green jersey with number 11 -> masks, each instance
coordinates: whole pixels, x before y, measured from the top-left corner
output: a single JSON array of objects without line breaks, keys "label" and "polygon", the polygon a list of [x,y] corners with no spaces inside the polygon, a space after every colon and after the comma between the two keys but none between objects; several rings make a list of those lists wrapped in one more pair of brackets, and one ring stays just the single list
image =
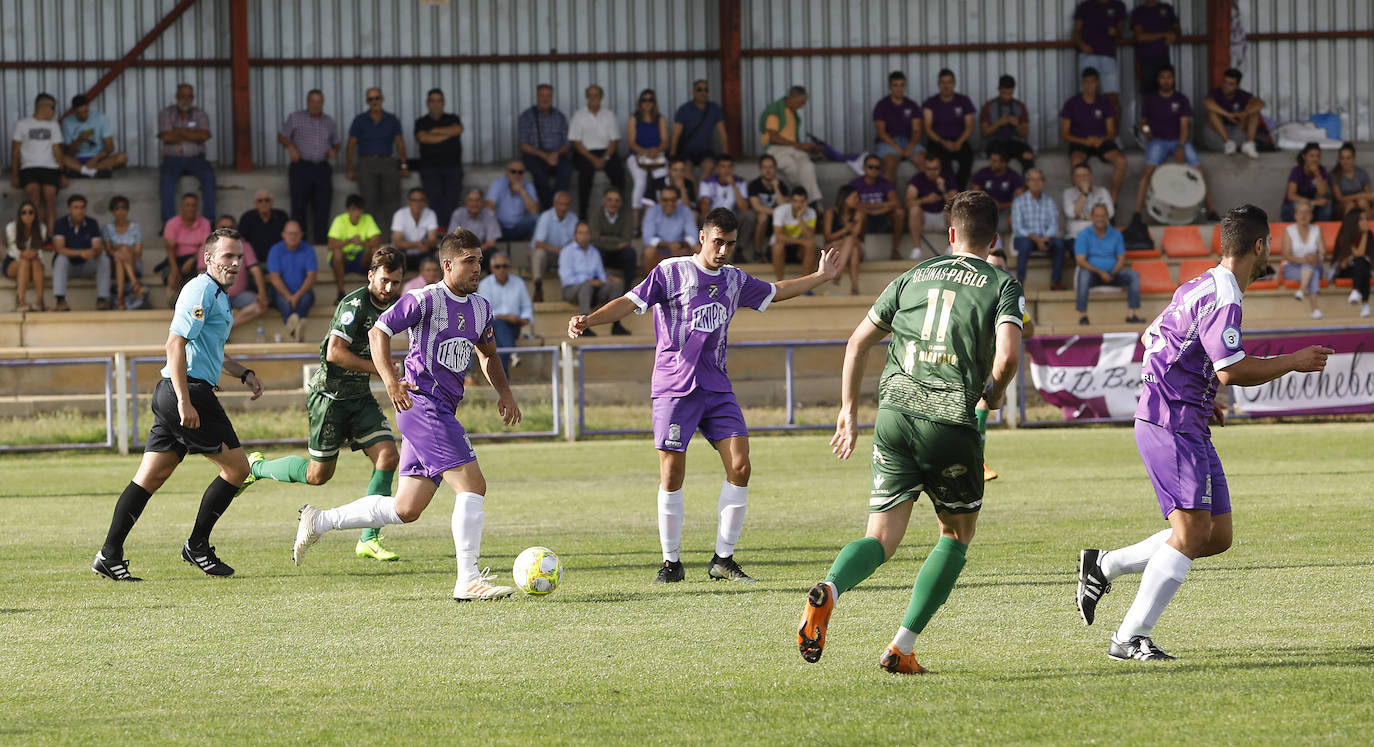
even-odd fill
[{"label": "green jersey with number 11", "polygon": [[868,320],[893,336],[879,383],[879,406],[936,422],[976,428],[974,409],[990,376],[996,345],[996,327],[1003,322],[1021,326],[1026,305],[1023,290],[1015,278],[971,254],[956,254],[928,259],[895,279],[879,297],[868,313]]}]

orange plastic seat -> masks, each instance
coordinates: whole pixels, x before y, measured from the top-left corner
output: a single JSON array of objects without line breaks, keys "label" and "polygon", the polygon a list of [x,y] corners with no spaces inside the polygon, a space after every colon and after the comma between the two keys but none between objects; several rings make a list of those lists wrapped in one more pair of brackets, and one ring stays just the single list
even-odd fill
[{"label": "orange plastic seat", "polygon": [[1142,293],[1159,293],[1172,294],[1178,285],[1174,282],[1168,263],[1161,259],[1134,261],[1130,266],[1140,275],[1140,289]]},{"label": "orange plastic seat", "polygon": [[1146,249],[1129,249],[1125,251],[1125,257],[1130,260],[1143,259],[1157,259],[1162,256],[1160,250],[1154,247]]},{"label": "orange plastic seat", "polygon": [[1322,233],[1323,249],[1324,256],[1328,256],[1333,252],[1337,235],[1343,222],[1339,221],[1324,221],[1315,223]]},{"label": "orange plastic seat", "polygon": [[1275,290],[1278,286],[1278,274],[1267,278],[1260,279],[1252,282],[1247,290]]},{"label": "orange plastic seat", "polygon": [[1288,222],[1270,222],[1270,235],[1271,255],[1278,256],[1282,254],[1282,243],[1287,227],[1292,224]]},{"label": "orange plastic seat", "polygon": [[1185,259],[1180,263],[1179,270],[1179,285],[1181,285],[1208,272],[1208,271],[1217,264],[1211,259]]},{"label": "orange plastic seat", "polygon": [[1165,226],[1161,244],[1164,254],[1172,258],[1204,257],[1209,254],[1209,250],[1203,241],[1199,228],[1195,225]]},{"label": "orange plastic seat", "polygon": [[1212,229],[1210,245],[1212,253],[1219,257],[1221,254],[1221,228],[1220,224],[1214,224]]},{"label": "orange plastic seat", "polygon": [[1332,282],[1334,286],[1342,288],[1353,288],[1353,280],[1350,278],[1337,277]]}]

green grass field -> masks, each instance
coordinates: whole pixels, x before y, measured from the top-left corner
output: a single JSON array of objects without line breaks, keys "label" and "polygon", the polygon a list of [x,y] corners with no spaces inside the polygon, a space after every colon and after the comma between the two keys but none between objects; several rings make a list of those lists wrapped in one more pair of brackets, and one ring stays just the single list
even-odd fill
[{"label": "green grass field", "polygon": [[142,585],[103,582],[88,571],[117,494],[133,473],[137,457],[67,454],[0,459],[0,682],[0,742],[108,744],[735,743],[1367,743],[1374,716],[1374,541],[1369,530],[1374,482],[1369,423],[1231,426],[1215,435],[1234,495],[1236,543],[1227,554],[1199,561],[1155,632],[1176,663],[1109,662],[1106,641],[1129,604],[1139,577],[1120,578],[1091,629],[1082,626],[1072,603],[1077,549],[1131,543],[1163,526],[1127,428],[993,432],[987,452],[1002,478],[990,484],[980,527],[958,587],[916,645],[928,677],[899,677],[879,671],[875,661],[901,619],[918,566],[936,536],[927,501],[894,560],[839,602],[822,662],[806,665],[794,647],[804,590],[824,574],[840,545],[861,534],[866,508],[867,461],[836,462],[820,436],[755,438],[751,506],[737,557],[761,584],[707,582],[721,472],[710,446],[695,441],[690,452],[684,554],[689,581],[669,588],[650,586],[658,559],[655,510],[656,458],[647,440],[478,445],[489,486],[484,560],[508,580],[511,559],[526,546],[546,543],[565,563],[564,585],[553,596],[461,605],[449,600],[454,574],[450,495],[441,494],[420,522],[388,532],[402,561],[385,565],[353,557],[354,531],[328,535],[299,570],[289,561],[297,506],[350,501],[365,485],[364,459],[345,454],[335,481],[320,489],[260,482],[221,520],[214,542],[239,574],[228,580],[207,579],[177,554],[212,468],[191,458],[152,501],[126,547]]}]

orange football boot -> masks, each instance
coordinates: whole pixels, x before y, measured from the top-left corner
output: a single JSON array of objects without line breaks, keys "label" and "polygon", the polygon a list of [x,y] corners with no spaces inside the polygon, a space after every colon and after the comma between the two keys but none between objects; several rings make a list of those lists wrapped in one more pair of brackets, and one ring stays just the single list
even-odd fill
[{"label": "orange football boot", "polygon": [[808,593],[797,636],[799,650],[803,659],[811,663],[817,662],[822,654],[827,626],[834,607],[835,598],[830,585],[824,581],[812,587]]},{"label": "orange football boot", "polygon": [[894,645],[890,644],[880,658],[880,668],[891,673],[910,674],[923,674],[927,672],[918,662],[914,654],[904,654]]}]

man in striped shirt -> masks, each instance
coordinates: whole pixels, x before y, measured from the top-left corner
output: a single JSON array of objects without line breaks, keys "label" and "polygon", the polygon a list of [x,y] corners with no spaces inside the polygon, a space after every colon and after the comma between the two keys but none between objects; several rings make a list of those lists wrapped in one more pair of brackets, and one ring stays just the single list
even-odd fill
[{"label": "man in striped shirt", "polygon": [[323,112],[324,95],[316,88],[307,94],[306,108],[291,114],[283,124],[277,136],[278,142],[287,149],[291,161],[288,172],[292,219],[309,229],[310,241],[316,244],[326,244],[332,196],[332,162],[338,154],[340,143],[337,125],[331,117]]},{"label": "man in striped shirt", "polygon": [[177,88],[175,104],[165,108],[158,114],[158,138],[162,142],[161,153],[163,159],[160,171],[161,218],[164,224],[177,214],[176,184],[181,175],[189,174],[199,181],[202,194],[202,213],[208,221],[216,219],[216,181],[213,169],[206,158],[206,143],[212,136],[208,117],[204,111],[194,105],[194,88],[183,82]]}]

